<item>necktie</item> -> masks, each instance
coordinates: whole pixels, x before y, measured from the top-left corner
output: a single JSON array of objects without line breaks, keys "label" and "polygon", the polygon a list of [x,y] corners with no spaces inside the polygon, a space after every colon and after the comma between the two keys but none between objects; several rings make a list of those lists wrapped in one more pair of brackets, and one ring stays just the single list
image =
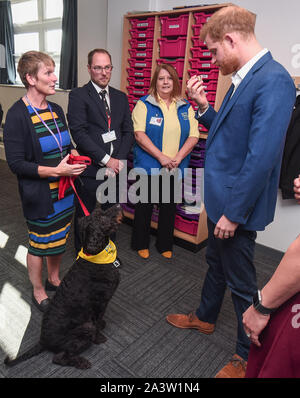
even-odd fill
[{"label": "necktie", "polygon": [[101,92],[100,90],[100,95],[104,104],[105,110],[107,114],[108,119],[110,116],[110,109],[107,102],[106,97],[107,92],[106,90],[102,90]]},{"label": "necktie", "polygon": [[[111,114],[110,109],[107,102],[106,97],[107,91],[105,90],[103,90],[99,92],[100,95],[104,104],[105,109],[108,121],[108,129],[110,132],[111,122]],[[110,155],[112,155],[113,149],[113,145],[111,141],[110,148]]]}]

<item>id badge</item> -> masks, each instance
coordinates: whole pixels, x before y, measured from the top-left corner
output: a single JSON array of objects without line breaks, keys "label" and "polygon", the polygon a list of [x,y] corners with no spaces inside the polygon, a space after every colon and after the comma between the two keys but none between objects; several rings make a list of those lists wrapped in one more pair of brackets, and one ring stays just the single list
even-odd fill
[{"label": "id badge", "polygon": [[102,136],[104,143],[108,143],[113,141],[116,140],[116,135],[114,130],[110,131],[109,131],[103,134],[102,135]]},{"label": "id badge", "polygon": [[151,117],[150,122],[150,124],[158,126],[161,126],[162,124],[163,118],[157,117]]}]

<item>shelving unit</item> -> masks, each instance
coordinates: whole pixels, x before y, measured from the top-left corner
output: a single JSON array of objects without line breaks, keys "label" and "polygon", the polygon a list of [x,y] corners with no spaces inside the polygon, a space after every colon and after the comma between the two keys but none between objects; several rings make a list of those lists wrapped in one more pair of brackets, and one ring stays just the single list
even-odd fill
[{"label": "shelving unit", "polygon": [[[131,111],[140,97],[147,94],[153,74],[157,64],[164,62],[172,64],[176,69],[182,84],[182,97],[186,98],[186,85],[189,78],[194,74],[201,74],[207,86],[208,100],[217,111],[231,82],[230,78],[222,76],[214,65],[210,61],[211,55],[205,44],[200,42],[199,33],[203,25],[213,12],[223,7],[230,5],[230,3],[209,6],[185,8],[159,12],[140,13],[136,14],[130,13],[124,16],[123,31],[123,46],[121,80],[121,90],[127,93]],[[199,215],[184,213],[179,205],[175,221],[174,237],[177,244],[184,246],[193,251],[197,251],[205,245],[207,239],[206,210],[201,203]],[[207,131],[203,126],[199,126],[200,139],[192,154],[190,168],[203,168],[203,163]],[[128,203],[123,209],[125,217],[132,220],[134,216],[134,207]],[[152,221],[152,228],[157,230],[157,215],[154,210]],[[129,155],[129,168],[132,161],[132,155]],[[190,101],[194,109],[197,109],[196,104]]]}]

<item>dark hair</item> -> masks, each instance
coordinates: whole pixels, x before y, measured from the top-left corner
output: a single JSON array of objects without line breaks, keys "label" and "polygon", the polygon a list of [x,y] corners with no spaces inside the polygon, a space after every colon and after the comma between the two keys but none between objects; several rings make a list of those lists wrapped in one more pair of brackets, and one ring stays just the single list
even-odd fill
[{"label": "dark hair", "polygon": [[55,67],[55,61],[47,54],[42,52],[36,51],[29,51],[24,53],[19,60],[17,70],[19,74],[20,78],[27,90],[29,86],[26,76],[28,74],[31,76],[36,77],[41,64],[42,63]]},{"label": "dark hair", "polygon": [[170,75],[173,81],[173,90],[171,94],[172,99],[175,98],[180,98],[181,96],[181,88],[179,79],[178,74],[176,70],[172,65],[168,64],[161,64],[156,67],[156,68],[150,83],[149,94],[153,95],[157,101],[158,99],[158,95],[156,86],[159,74],[162,69],[166,70]]},{"label": "dark hair", "polygon": [[112,63],[112,59],[110,54],[107,50],[103,49],[102,49],[96,48],[98,49],[95,49],[89,52],[88,57],[88,65],[91,66],[94,54],[96,53],[100,53],[108,55],[110,59],[111,65]]}]

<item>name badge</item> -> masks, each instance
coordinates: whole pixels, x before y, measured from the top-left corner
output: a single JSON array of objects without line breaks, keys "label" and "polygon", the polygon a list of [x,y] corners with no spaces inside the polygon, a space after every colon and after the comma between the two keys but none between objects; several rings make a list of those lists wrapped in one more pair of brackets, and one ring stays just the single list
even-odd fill
[{"label": "name badge", "polygon": [[107,132],[103,134],[102,135],[102,136],[104,143],[108,143],[113,141],[116,140],[116,135],[114,130]]},{"label": "name badge", "polygon": [[151,117],[150,122],[150,124],[158,126],[161,126],[162,124],[163,118],[155,117]]}]

